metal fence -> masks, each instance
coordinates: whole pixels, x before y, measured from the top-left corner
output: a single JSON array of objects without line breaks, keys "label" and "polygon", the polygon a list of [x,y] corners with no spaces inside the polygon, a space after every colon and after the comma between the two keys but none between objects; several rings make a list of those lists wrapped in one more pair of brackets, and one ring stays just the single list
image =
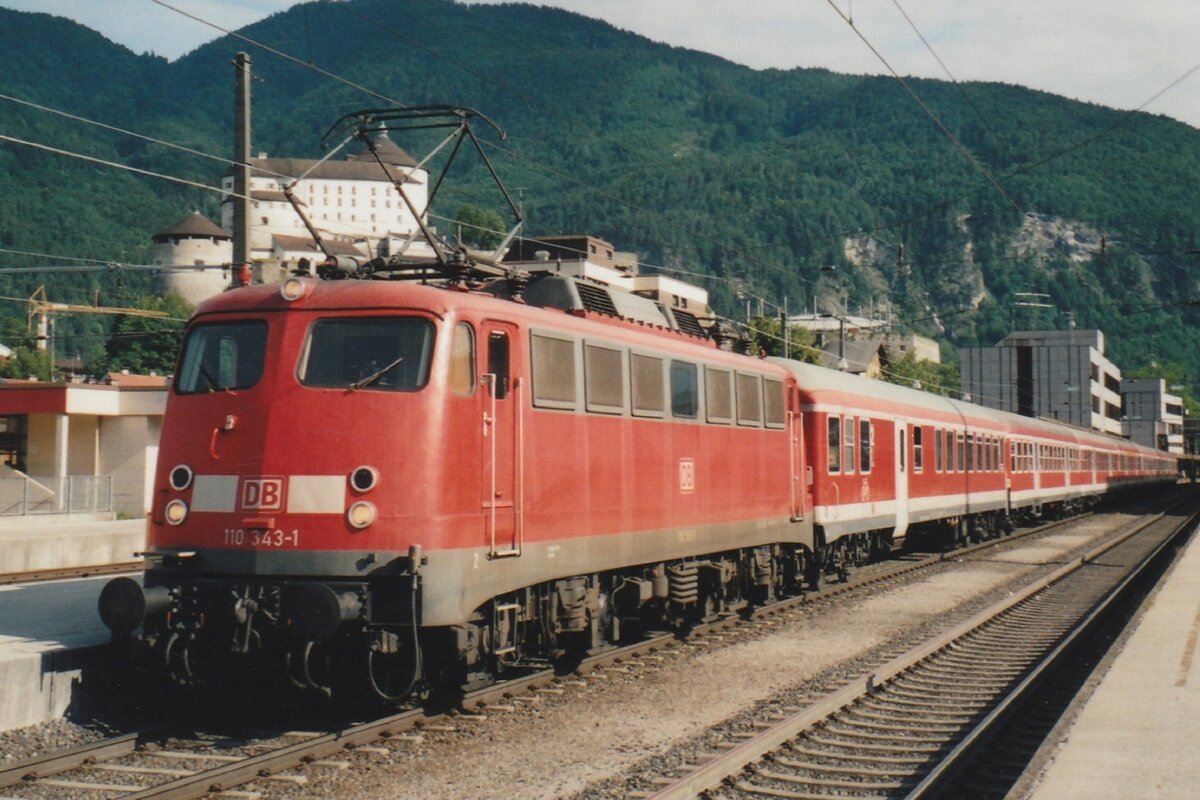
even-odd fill
[{"label": "metal fence", "polygon": [[0,478],[0,516],[109,512],[113,511],[113,484],[111,475],[94,476],[35,477],[31,476]]}]

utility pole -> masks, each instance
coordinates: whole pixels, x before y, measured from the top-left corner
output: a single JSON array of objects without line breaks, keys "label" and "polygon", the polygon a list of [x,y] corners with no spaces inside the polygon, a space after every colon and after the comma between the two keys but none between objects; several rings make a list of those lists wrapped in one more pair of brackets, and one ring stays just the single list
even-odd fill
[{"label": "utility pole", "polygon": [[247,53],[239,52],[234,59],[236,80],[234,119],[234,144],[233,193],[233,258],[232,271],[236,275],[240,267],[250,263],[250,220],[251,216],[250,185],[251,119],[250,88],[250,72],[251,60]]}]

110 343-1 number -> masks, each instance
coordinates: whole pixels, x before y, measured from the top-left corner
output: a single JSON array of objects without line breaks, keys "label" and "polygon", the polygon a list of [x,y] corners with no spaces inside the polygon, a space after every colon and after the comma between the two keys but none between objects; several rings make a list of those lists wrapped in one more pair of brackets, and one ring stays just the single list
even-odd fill
[{"label": "110 343-1 number", "polygon": [[289,532],[279,529],[260,529],[224,528],[224,544],[228,546],[274,548],[299,547],[299,532],[297,528]]}]

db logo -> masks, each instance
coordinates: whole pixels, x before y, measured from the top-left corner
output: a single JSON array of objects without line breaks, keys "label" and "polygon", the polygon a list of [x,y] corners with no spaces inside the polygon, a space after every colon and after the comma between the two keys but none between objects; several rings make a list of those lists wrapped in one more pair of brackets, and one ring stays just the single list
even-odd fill
[{"label": "db logo", "polygon": [[276,511],[281,510],[282,505],[284,478],[263,478],[247,478],[243,479],[240,491],[240,506],[242,510],[269,511]]},{"label": "db logo", "polygon": [[694,491],[695,485],[695,467],[693,459],[681,459],[679,465],[679,479],[680,491],[683,493],[690,493]]}]

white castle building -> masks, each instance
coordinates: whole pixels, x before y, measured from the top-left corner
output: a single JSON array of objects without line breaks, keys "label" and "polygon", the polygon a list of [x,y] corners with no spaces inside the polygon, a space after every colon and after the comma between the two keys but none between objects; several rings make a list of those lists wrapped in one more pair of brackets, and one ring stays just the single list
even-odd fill
[{"label": "white castle building", "polygon": [[[414,207],[424,213],[428,200],[428,172],[383,133],[374,142],[387,173],[368,152],[323,162],[307,159],[258,157],[251,159],[251,214],[248,221],[251,255],[259,281],[274,282],[286,275],[303,257],[314,263],[325,256],[284,194],[284,188],[303,175],[293,190],[308,218],[331,253],[369,258],[403,254],[434,257],[432,249],[419,237],[419,225],[391,181],[401,181]],[[156,275],[156,291],[177,293],[193,305],[229,286],[232,255],[233,206],[224,200],[220,228],[198,213],[155,235],[154,265],[173,268]],[[233,178],[231,173],[222,178],[222,189],[232,194]]]}]

